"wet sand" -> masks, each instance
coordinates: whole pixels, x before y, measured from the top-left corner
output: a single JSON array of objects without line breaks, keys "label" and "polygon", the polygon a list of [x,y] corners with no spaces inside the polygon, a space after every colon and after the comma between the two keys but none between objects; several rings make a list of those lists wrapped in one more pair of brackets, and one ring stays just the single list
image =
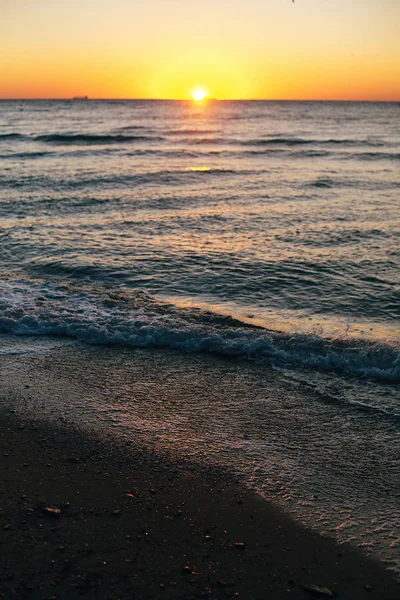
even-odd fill
[{"label": "wet sand", "polygon": [[382,565],[363,556],[360,551],[349,546],[339,546],[329,539],[304,529],[277,509],[220,471],[169,462],[145,450],[133,450],[68,425],[22,419],[8,409],[0,413],[0,525],[1,529],[0,598],[23,600],[92,598],[109,600],[141,598],[227,598],[266,599],[318,597],[315,591],[305,589],[311,584],[326,588],[337,598],[356,600],[361,598],[394,599],[399,597],[399,588],[392,576]]}]

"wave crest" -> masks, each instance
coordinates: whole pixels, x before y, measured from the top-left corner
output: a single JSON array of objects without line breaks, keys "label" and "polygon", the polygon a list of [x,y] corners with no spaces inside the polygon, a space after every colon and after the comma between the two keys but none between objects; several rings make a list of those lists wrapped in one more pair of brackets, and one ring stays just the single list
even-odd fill
[{"label": "wave crest", "polygon": [[314,334],[290,334],[248,326],[236,320],[211,313],[186,309],[179,309],[173,305],[161,303],[147,294],[138,292],[129,295],[110,293],[99,294],[50,284],[35,284],[24,281],[0,282],[1,299],[0,304],[0,332],[21,335],[63,335],[94,344],[114,344],[146,348],[160,348],[167,347],[188,352],[212,352],[267,364],[295,368],[315,369],[377,379],[386,382],[400,382],[400,347],[394,344],[341,339],[327,339]]}]

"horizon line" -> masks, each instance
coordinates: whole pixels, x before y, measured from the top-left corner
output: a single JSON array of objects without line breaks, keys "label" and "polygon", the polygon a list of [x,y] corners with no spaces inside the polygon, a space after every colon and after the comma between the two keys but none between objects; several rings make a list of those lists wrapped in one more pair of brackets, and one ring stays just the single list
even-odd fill
[{"label": "horizon line", "polygon": [[122,97],[92,97],[86,96],[78,97],[73,96],[71,97],[47,98],[43,97],[24,97],[6,98],[0,97],[0,102],[11,101],[73,101],[77,102],[96,101],[138,101],[173,102],[187,102],[199,104],[210,102],[300,102],[346,102],[385,103],[399,103],[400,99],[387,100],[383,99],[332,99],[308,98],[304,99],[288,98],[231,98],[219,99],[214,97],[210,98],[206,98],[200,102],[196,102],[191,98],[144,98]]}]

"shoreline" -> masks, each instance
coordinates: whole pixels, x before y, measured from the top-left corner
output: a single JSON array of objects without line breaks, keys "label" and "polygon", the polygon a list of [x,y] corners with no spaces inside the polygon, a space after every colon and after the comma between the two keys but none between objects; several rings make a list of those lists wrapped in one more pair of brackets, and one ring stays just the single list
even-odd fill
[{"label": "shoreline", "polygon": [[[216,469],[202,469],[198,466],[169,463],[149,452],[129,449],[68,425],[22,419],[12,412],[2,410],[0,414],[1,434],[1,537],[0,597],[39,600],[46,598],[69,599],[80,597],[105,599],[152,598],[311,598],[316,595],[304,589],[311,584],[330,589],[335,597],[355,600],[363,598],[396,599],[399,589],[393,575],[378,562],[367,558],[357,549],[333,541],[303,528],[278,509]],[[61,510],[59,517],[45,511],[47,506]]]},{"label": "shoreline", "polygon": [[[40,600],[81,597],[120,600],[131,598],[279,598],[312,598],[301,586],[312,584],[328,588],[339,598],[397,598],[395,564],[396,473],[393,423],[381,417],[378,422],[356,405],[337,403],[276,371],[208,355],[187,355],[169,350],[134,350],[90,345],[54,337],[20,337],[3,335],[0,339],[0,529],[4,535],[1,541],[0,600],[11,598]],[[43,510],[46,506],[61,510],[59,518]]]}]

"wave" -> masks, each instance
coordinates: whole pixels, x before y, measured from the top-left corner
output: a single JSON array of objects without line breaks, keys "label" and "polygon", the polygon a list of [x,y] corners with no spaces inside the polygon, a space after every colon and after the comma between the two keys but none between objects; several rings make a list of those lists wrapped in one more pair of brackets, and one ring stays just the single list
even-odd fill
[{"label": "wave", "polygon": [[376,140],[336,139],[327,139],[307,138],[287,137],[289,138],[279,137],[267,138],[260,138],[248,140],[242,142],[243,145],[286,145],[290,146],[305,145],[329,145],[352,146],[387,146],[385,142]]},{"label": "wave", "polygon": [[144,141],[160,141],[164,139],[163,137],[140,135],[125,135],[117,134],[113,135],[105,134],[47,134],[34,137],[36,141],[42,142],[64,144],[113,144],[128,143]]},{"label": "wave", "polygon": [[287,368],[314,369],[376,379],[388,383],[400,383],[400,347],[394,344],[369,342],[361,340],[328,339],[315,334],[284,333],[250,326],[232,318],[194,309],[181,309],[171,304],[162,303],[142,291],[129,294],[104,292],[100,294],[89,288],[83,290],[66,286],[21,281],[0,281],[0,332],[21,335],[60,335],[74,338],[92,344],[108,344],[147,348],[170,348],[188,352],[210,352]]},{"label": "wave", "polygon": [[[304,146],[308,147],[312,146],[312,149],[304,150],[302,156],[323,156],[327,155],[334,149],[357,147],[358,148],[368,147],[375,148],[393,146],[389,142],[365,139],[360,140],[354,139],[326,139],[291,137],[266,137],[249,139],[245,139],[229,137],[222,137],[205,136],[201,137],[191,137],[185,141],[192,145],[217,145],[251,147],[256,149],[247,151],[253,153],[269,153],[279,151],[285,151],[286,148],[294,148]],[[358,151],[354,150],[354,154],[346,153],[342,154],[345,158],[354,157],[359,157],[368,159],[381,158],[392,158],[396,159],[400,156],[398,153]]]},{"label": "wave", "polygon": [[53,153],[46,151],[38,151],[36,152],[24,152],[0,155],[0,158],[3,159],[9,160],[16,159],[33,159],[51,155]]},{"label": "wave", "polygon": [[181,129],[168,129],[162,132],[165,134],[173,136],[180,136],[180,135],[184,136],[189,135],[189,136],[200,135],[206,135],[215,133],[215,130],[211,129],[188,128],[185,128]]},{"label": "wave", "polygon": [[314,139],[292,138],[274,137],[276,138],[259,138],[247,140],[240,142],[244,145],[260,146],[275,145],[280,145],[295,146],[300,145],[319,144],[324,143],[323,141]]},{"label": "wave", "polygon": [[[217,168],[199,167],[182,169],[169,169],[151,172],[146,172],[133,174],[100,176],[83,179],[72,179],[63,183],[63,188],[72,189],[88,188],[93,189],[100,187],[107,188],[109,185],[113,187],[118,186],[122,187],[127,186],[138,186],[148,184],[157,185],[180,185],[192,179],[197,179],[201,177],[236,176],[247,175],[255,172],[254,171]],[[13,180],[13,185],[16,185]]]},{"label": "wave", "polygon": [[334,183],[331,179],[327,178],[320,178],[309,184],[313,187],[322,188],[330,188],[334,187]]},{"label": "wave", "polygon": [[389,160],[400,160],[400,153],[378,152],[360,152],[355,155],[355,158],[357,158],[365,160],[380,160],[384,159]]},{"label": "wave", "polygon": [[276,146],[276,147],[257,149],[251,149],[236,153],[239,154],[254,156],[288,156],[291,158],[304,158],[327,157],[333,158],[337,160],[400,160],[400,153],[380,152],[349,152],[343,151],[334,153],[328,150],[312,148],[299,150],[295,151]]},{"label": "wave", "polygon": [[66,192],[70,190],[83,190],[88,191],[92,194],[98,193],[98,189],[106,190],[111,189],[115,191],[115,189],[131,188],[145,185],[160,186],[167,185],[178,186],[195,182],[200,179],[223,177],[241,177],[256,173],[256,171],[201,167],[191,168],[138,173],[134,174],[96,176],[84,178],[71,178],[63,181],[53,180],[49,177],[40,179],[30,176],[21,176],[17,180],[14,175],[10,177],[0,176],[0,186],[11,189],[23,189],[29,186],[31,190],[48,190],[49,186],[55,186],[58,192]]},{"label": "wave", "polygon": [[128,131],[132,131],[142,129],[147,129],[149,128],[143,125],[132,124],[130,125],[122,126],[115,129],[114,130],[115,133],[118,133]]},{"label": "wave", "polygon": [[18,133],[8,133],[4,134],[0,134],[0,141],[4,139],[4,140],[13,139],[22,139],[26,137],[22,134]]}]

